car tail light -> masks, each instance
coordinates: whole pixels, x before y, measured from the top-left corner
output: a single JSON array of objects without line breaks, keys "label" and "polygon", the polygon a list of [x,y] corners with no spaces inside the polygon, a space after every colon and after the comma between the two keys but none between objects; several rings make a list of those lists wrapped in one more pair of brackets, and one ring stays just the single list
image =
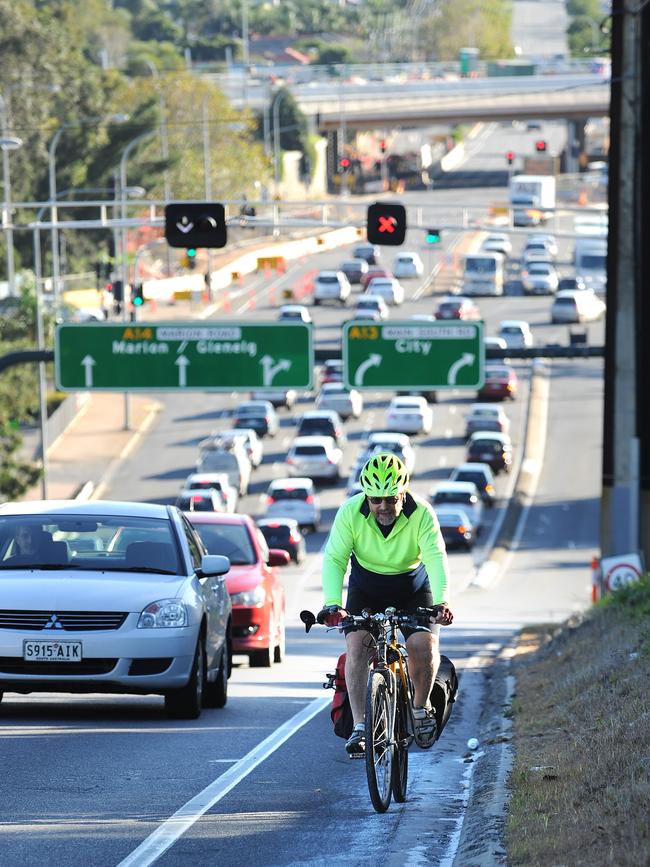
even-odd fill
[{"label": "car tail light", "polygon": [[293,533],[293,531],[292,531],[289,536],[289,541],[293,544],[298,544],[300,540],[299,540],[298,536]]},{"label": "car tail light", "polygon": [[494,494],[495,490],[493,486],[488,484],[485,488],[486,492],[490,494]]},{"label": "car tail light", "polygon": [[514,387],[513,383],[508,382],[506,388],[508,389],[506,390],[512,391]]},{"label": "car tail light", "polygon": [[459,533],[464,535],[467,531],[467,528],[463,525],[459,525],[457,528],[457,529]]},{"label": "car tail light", "polygon": [[313,504],[314,503],[314,499],[313,495],[308,495],[305,500],[305,502],[309,504]]},{"label": "car tail light", "polygon": [[274,497],[269,495],[267,495],[266,501],[267,505],[270,505],[274,503],[275,501]]},{"label": "car tail light", "polygon": [[292,465],[296,463],[296,461],[294,458],[290,457],[288,457],[285,462],[285,463],[290,464]]}]

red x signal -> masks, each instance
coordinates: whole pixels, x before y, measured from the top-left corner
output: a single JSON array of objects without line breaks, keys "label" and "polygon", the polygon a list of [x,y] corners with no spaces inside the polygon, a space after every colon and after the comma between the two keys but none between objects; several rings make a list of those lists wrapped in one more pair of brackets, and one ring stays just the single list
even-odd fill
[{"label": "red x signal", "polygon": [[394,216],[379,216],[378,223],[378,231],[382,233],[386,232],[391,234],[395,232],[397,221]]}]

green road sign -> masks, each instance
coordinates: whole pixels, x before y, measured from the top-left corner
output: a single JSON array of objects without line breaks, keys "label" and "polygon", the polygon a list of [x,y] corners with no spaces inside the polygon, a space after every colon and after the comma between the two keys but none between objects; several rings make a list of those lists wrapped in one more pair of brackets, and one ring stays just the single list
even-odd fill
[{"label": "green road sign", "polygon": [[62,324],[56,329],[55,366],[57,388],[64,390],[150,391],[193,390],[229,391],[237,389],[290,388],[310,389],[312,385],[314,356],[311,326],[304,323],[177,322],[137,323]]},{"label": "green road sign", "polygon": [[434,322],[411,320],[371,324],[366,320],[346,322],[343,329],[343,355],[344,381],[347,387],[368,390],[383,389],[407,389],[480,388],[484,380],[483,322]]}]

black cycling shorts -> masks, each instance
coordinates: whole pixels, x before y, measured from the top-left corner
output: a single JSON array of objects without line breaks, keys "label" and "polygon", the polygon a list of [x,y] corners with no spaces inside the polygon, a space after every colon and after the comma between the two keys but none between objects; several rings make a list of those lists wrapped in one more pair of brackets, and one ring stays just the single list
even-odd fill
[{"label": "black cycling shorts", "polygon": [[[418,607],[432,607],[434,604],[429,583],[407,597],[402,598],[380,594],[370,595],[362,592],[354,587],[349,587],[345,608],[350,614],[360,615],[365,608],[374,613],[383,612],[387,607],[391,607],[408,612],[415,612]],[[423,626],[413,628],[399,627],[406,641],[414,632],[428,632],[439,636],[440,624],[433,624],[429,627]],[[344,628],[344,635],[364,628],[360,626],[350,626]]]}]

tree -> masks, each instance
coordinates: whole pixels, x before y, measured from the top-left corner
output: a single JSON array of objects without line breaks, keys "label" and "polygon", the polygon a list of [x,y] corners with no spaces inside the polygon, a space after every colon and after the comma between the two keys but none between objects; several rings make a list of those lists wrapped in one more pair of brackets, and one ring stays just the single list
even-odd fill
[{"label": "tree", "polygon": [[306,153],[308,144],[308,131],[307,120],[290,91],[284,87],[274,93],[271,105],[271,116],[273,119],[275,101],[280,99],[278,110],[278,117],[280,132],[280,146],[282,150],[293,150]]}]

